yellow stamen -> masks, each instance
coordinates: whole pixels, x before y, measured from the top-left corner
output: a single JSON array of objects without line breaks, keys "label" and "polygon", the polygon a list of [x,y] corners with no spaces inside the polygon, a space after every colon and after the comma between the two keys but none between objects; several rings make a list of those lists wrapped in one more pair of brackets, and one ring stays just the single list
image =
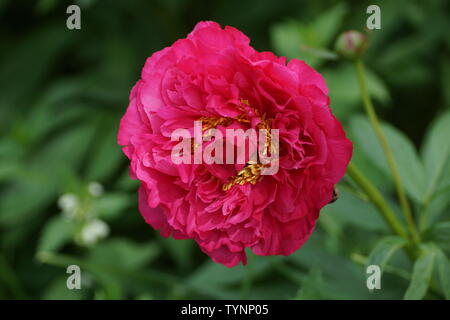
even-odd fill
[{"label": "yellow stamen", "polygon": [[[260,179],[261,173],[261,169],[266,166],[257,162],[249,161],[243,169],[242,169],[226,183],[221,187],[225,192],[235,185],[243,185],[247,183],[255,184]],[[240,123],[251,123],[247,112],[242,108],[243,113],[239,115],[235,119],[227,117],[202,117],[198,119],[202,121],[202,132],[206,131],[205,136],[210,135],[210,129],[216,128],[218,125],[226,126],[230,125],[234,120]],[[240,102],[250,108],[261,121],[257,126],[257,128],[266,130],[266,140],[264,148],[264,155],[267,155],[267,151],[272,153],[271,138],[271,120],[266,119],[265,114],[261,116],[259,110],[250,107],[249,101],[245,99],[241,99]],[[198,146],[194,145],[194,150]]]},{"label": "yellow stamen", "polygon": [[222,191],[228,191],[232,186],[237,185],[243,185],[246,183],[250,183],[254,185],[259,179],[261,174],[261,170],[265,165],[249,161],[246,166],[237,173],[237,175],[232,177],[229,182],[228,182],[222,186]]},{"label": "yellow stamen", "polygon": [[210,129],[215,128],[220,125],[225,126],[227,126],[231,124],[233,120],[232,118],[222,117],[202,117],[198,119],[203,122],[202,123],[202,131],[206,131]]}]

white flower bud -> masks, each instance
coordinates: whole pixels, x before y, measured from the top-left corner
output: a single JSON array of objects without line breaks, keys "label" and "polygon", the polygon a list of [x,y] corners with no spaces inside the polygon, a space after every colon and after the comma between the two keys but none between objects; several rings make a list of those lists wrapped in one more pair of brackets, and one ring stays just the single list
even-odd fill
[{"label": "white flower bud", "polygon": [[89,193],[95,197],[98,197],[103,194],[104,190],[103,186],[100,183],[96,182],[91,182],[88,186]]},{"label": "white flower bud", "polygon": [[101,239],[106,238],[109,233],[109,226],[103,221],[99,219],[94,219],[88,223],[82,228],[81,232],[80,237],[83,243],[87,245],[92,245],[96,243]]},{"label": "white flower bud", "polygon": [[74,194],[70,193],[66,193],[59,197],[58,201],[58,205],[61,210],[63,215],[68,218],[73,218],[75,214],[75,211],[78,209],[79,205],[79,198]]}]

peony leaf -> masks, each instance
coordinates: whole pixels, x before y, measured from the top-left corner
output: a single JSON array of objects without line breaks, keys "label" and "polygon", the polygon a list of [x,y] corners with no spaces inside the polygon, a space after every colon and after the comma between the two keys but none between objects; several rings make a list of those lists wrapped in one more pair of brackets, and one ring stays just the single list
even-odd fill
[{"label": "peony leaf", "polygon": [[47,300],[81,300],[86,299],[87,290],[68,290],[67,285],[67,276],[62,276],[64,277],[59,277],[52,281],[48,287],[47,287],[42,294],[42,299]]},{"label": "peony leaf", "polygon": [[441,76],[442,74],[441,81],[441,91],[444,98],[445,107],[446,106],[448,110],[450,107],[450,90],[447,89],[450,88],[450,60],[447,56],[447,58],[443,59],[441,63],[441,71],[442,69]]},{"label": "peony leaf", "polygon": [[371,203],[363,200],[348,191],[342,187],[343,188],[339,188],[340,196],[337,201],[324,207],[322,210],[321,218],[328,215],[335,217],[347,225],[351,225],[371,231],[386,231],[387,228],[385,223]]},{"label": "peony leaf", "polygon": [[370,297],[370,293],[367,289],[361,268],[349,260],[338,254],[327,251],[321,242],[322,237],[316,232],[310,238],[300,249],[289,256],[289,260],[302,269],[312,270],[316,269],[321,271],[326,281],[328,289],[328,293],[339,299],[362,299]]},{"label": "peony leaf", "polygon": [[297,295],[294,299],[297,300],[317,300],[327,298],[323,293],[331,290],[327,286],[327,284],[320,270],[311,270],[304,281],[303,281],[301,286]]},{"label": "peony leaf", "polygon": [[444,222],[439,222],[433,225],[431,231],[431,237],[433,241],[440,242],[448,244],[450,244],[450,221],[442,221]]},{"label": "peony leaf", "polygon": [[39,243],[38,248],[38,252],[55,252],[71,240],[75,232],[75,224],[71,221],[60,216],[55,216],[47,222],[42,232]]},{"label": "peony leaf", "polygon": [[[66,32],[65,28],[59,28],[54,24],[48,24],[40,28],[36,28],[20,41],[10,42],[14,44],[6,53],[0,63],[0,86],[2,89],[2,94],[0,97],[0,105],[3,104],[16,107],[25,101],[30,101],[31,94],[39,90],[41,84],[45,81],[48,74],[51,73],[52,67],[56,59],[60,58],[67,45],[70,45],[76,38]],[[35,63],[30,57],[30,52],[40,57],[39,63]]]},{"label": "peony leaf", "polygon": [[436,256],[436,252],[435,248],[431,245],[423,245],[421,254],[414,264],[413,268],[411,281],[409,286],[404,296],[404,300],[419,300],[423,298],[427,292],[435,264]]},{"label": "peony leaf", "polygon": [[20,165],[27,173],[26,179],[19,180],[10,185],[2,196],[2,200],[0,203],[0,224],[10,226],[19,224],[31,216],[35,217],[46,212],[41,210],[46,205],[55,197],[58,188],[66,182],[63,178],[69,173],[72,173],[82,161],[93,134],[94,133],[93,126],[89,124],[85,124],[66,131],[50,140],[27,159]]},{"label": "peony leaf", "polygon": [[348,138],[353,142],[353,152],[351,162],[352,163],[363,172],[368,180],[381,191],[388,193],[391,193],[395,188],[393,182],[388,178],[388,174],[377,166],[359,145],[357,140],[351,130],[348,130],[347,133]]},{"label": "peony leaf", "polygon": [[437,259],[436,259],[438,274],[439,274],[440,282],[441,287],[446,299],[450,301],[450,262],[448,258],[442,250],[436,246],[437,254]]},{"label": "peony leaf", "polygon": [[188,270],[192,266],[193,262],[193,251],[196,247],[196,242],[190,239],[183,240],[177,239],[177,240],[170,237],[166,238],[162,237],[158,237],[158,240],[166,251],[167,253],[174,261],[181,270]]},{"label": "peony leaf", "polygon": [[438,116],[428,131],[421,151],[427,178],[426,193],[422,196],[427,197],[431,197],[435,192],[443,189],[450,185],[450,171],[448,165],[450,162],[450,144],[449,140],[450,134],[450,112],[448,111],[442,115]]},{"label": "peony leaf", "polygon": [[249,265],[245,267],[241,265],[238,265],[232,268],[228,268],[223,265],[211,261],[207,261],[202,265],[187,279],[186,284],[197,292],[199,292],[221,299],[235,299],[237,294],[233,289],[229,289],[230,285],[235,285],[244,280],[248,271],[244,268],[252,267],[251,272],[253,277],[268,270],[274,262],[278,261],[280,257],[258,257],[249,252],[248,252]]},{"label": "peony leaf", "polygon": [[347,5],[343,2],[340,2],[321,14],[318,18],[313,21],[310,27],[313,33],[311,41],[316,41],[317,46],[326,47],[333,39],[337,31],[341,25],[345,15],[347,13],[348,9]]},{"label": "peony leaf", "polygon": [[[329,67],[323,70],[322,74],[326,82],[329,89],[330,105],[337,118],[341,119],[348,118],[349,113],[353,110],[357,108],[360,103],[360,96],[358,83],[353,66],[348,64],[343,65],[338,65],[334,67]],[[387,105],[391,100],[389,92],[384,82],[374,72],[367,68],[367,84],[370,95],[383,106]]]},{"label": "peony leaf", "polygon": [[402,238],[395,236],[388,236],[379,241],[368,257],[367,266],[372,265],[378,265],[382,272],[388,262],[395,253],[406,244],[406,240]]},{"label": "peony leaf", "polygon": [[230,285],[238,283],[244,279],[245,274],[243,265],[239,265],[232,268],[228,268],[223,265],[211,261],[207,261],[196,270],[187,280],[186,284],[196,291],[221,299],[232,299],[234,295],[224,288]]},{"label": "peony leaf", "polygon": [[335,59],[335,55],[331,52],[325,49],[333,38],[340,26],[347,9],[346,4],[340,3],[323,13],[314,21],[309,25],[293,20],[287,21],[277,24],[271,28],[271,37],[272,43],[278,54],[285,56],[289,59],[295,58],[303,60],[311,66],[315,67],[321,63],[324,59]]},{"label": "peony leaf", "polygon": [[[407,192],[416,202],[421,203],[423,200],[423,195],[425,191],[425,172],[422,164],[413,145],[408,138],[394,127],[386,123],[382,123],[382,127],[394,156],[401,179]],[[351,117],[350,125],[356,144],[360,147],[376,166],[383,170],[390,179],[392,179],[391,172],[387,163],[385,155],[370,123],[366,117],[358,116]]]},{"label": "peony leaf", "polygon": [[40,183],[37,181],[30,181],[28,182],[20,182],[11,184],[3,193],[0,204],[0,225],[12,227],[21,224],[32,216],[35,217],[46,213],[42,209],[52,201],[56,193],[54,186]]},{"label": "peony leaf", "polygon": [[89,252],[88,261],[93,264],[100,265],[110,265],[114,260],[114,266],[118,268],[122,268],[125,270],[137,270],[154,261],[160,253],[160,249],[155,243],[151,242],[143,244],[138,243],[128,240],[115,238],[98,244]]},{"label": "peony leaf", "polygon": [[115,129],[118,126],[116,121],[108,121],[108,123],[103,124],[98,133],[98,138],[95,142],[91,154],[92,155],[87,167],[86,173],[86,177],[90,180],[100,181],[105,179],[110,176],[115,172],[125,159],[117,144],[117,133]]},{"label": "peony leaf", "polygon": [[99,198],[95,200],[94,209],[99,218],[109,221],[113,220],[119,215],[128,207],[133,203],[131,198],[129,194],[121,193],[108,193],[103,195]]}]

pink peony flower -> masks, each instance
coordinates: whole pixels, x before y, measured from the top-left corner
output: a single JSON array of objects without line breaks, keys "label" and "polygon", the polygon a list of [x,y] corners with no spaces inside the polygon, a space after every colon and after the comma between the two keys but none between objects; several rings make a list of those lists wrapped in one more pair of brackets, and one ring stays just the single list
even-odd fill
[{"label": "pink peony flower", "polygon": [[[301,247],[312,233],[321,208],[332,200],[334,186],[343,176],[352,154],[352,144],[346,137],[341,125],[333,115],[329,107],[328,91],[322,76],[302,61],[294,59],[286,63],[285,57],[276,57],[272,52],[258,52],[249,45],[249,39],[237,29],[228,26],[223,29],[215,22],[199,22],[187,38],[176,41],[173,45],[153,54],[145,63],[140,79],[132,89],[128,108],[120,124],[118,140],[130,162],[130,176],[141,181],[139,192],[139,209],[146,222],[166,237],[171,236],[177,239],[191,238],[215,261],[230,267],[246,261],[245,248],[251,248],[256,255],[289,255]],[[192,129],[195,121],[200,119],[204,124],[222,131],[229,128],[266,128],[279,130],[279,171],[273,175],[263,175],[251,164],[174,164],[170,154],[177,141],[171,141],[171,133],[178,128]]]}]

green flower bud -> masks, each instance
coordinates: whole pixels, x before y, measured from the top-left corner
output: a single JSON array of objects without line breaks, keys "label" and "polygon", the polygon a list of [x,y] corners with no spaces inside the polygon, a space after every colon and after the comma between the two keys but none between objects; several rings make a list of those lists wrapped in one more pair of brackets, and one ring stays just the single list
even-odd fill
[{"label": "green flower bud", "polygon": [[341,56],[345,58],[350,60],[354,60],[362,56],[365,51],[367,47],[367,38],[363,33],[356,31],[352,30],[343,33],[339,36],[336,42],[335,47],[335,51]]}]

